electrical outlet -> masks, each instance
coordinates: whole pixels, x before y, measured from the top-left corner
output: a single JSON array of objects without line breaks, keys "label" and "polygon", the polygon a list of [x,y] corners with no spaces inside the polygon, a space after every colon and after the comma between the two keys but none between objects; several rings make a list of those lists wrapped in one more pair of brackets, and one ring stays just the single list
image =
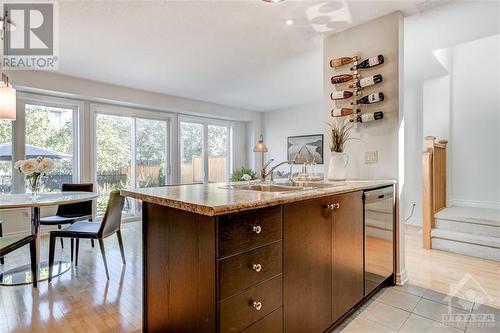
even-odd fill
[{"label": "electrical outlet", "polygon": [[369,151],[365,152],[365,164],[373,164],[378,163],[378,151]]}]

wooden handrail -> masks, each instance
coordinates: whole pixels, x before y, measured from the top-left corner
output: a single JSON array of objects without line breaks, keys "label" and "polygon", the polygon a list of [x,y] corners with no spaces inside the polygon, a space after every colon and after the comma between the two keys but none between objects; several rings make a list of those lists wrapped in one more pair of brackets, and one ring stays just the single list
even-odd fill
[{"label": "wooden handrail", "polygon": [[446,152],[447,140],[439,140],[437,143],[435,136],[425,136],[426,143],[422,158],[423,190],[423,246],[426,250],[431,248],[431,231],[434,226],[435,221],[434,214],[440,210],[446,207],[447,197],[447,167]]}]

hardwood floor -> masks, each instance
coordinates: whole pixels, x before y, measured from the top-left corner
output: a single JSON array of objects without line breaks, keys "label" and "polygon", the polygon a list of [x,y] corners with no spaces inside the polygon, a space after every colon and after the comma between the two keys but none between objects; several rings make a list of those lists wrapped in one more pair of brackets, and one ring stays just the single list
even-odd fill
[{"label": "hardwood floor", "polygon": [[[464,298],[470,298],[473,292],[478,299],[474,301],[500,308],[500,262],[462,255],[433,249],[428,250],[422,249],[422,241],[421,228],[413,226],[407,226],[405,234],[406,260],[406,267],[410,283],[414,285],[444,293],[449,293],[455,284],[464,283],[457,291],[456,296]],[[468,291],[469,295],[465,295]]]},{"label": "hardwood floor", "polygon": [[[0,287],[0,332],[139,332],[141,327],[141,285],[142,281],[141,236],[140,223],[129,223],[122,226],[127,263],[126,267],[122,265],[117,240],[113,236],[105,240],[107,254],[110,271],[110,281],[106,282],[104,267],[97,247],[92,249],[89,241],[82,241],[78,267],[54,279],[50,286],[46,281],[39,284],[38,290],[33,290],[31,286]],[[458,283],[468,272],[483,289],[486,296],[481,297],[484,303],[500,308],[500,263],[436,250],[424,250],[421,245],[420,230],[409,226],[406,231],[406,265],[411,284],[449,294],[451,284]],[[0,271],[28,262],[28,248],[18,251],[6,257],[5,265],[0,267]],[[69,259],[69,242],[65,241],[66,246],[62,252],[59,245],[56,249],[56,259],[60,258]],[[46,237],[42,243],[42,258],[47,258],[48,246]],[[457,296],[463,297],[468,288],[458,291]]]},{"label": "hardwood floor", "polygon": [[[140,223],[123,224],[122,231],[127,264],[123,267],[116,236],[111,236],[105,240],[106,251],[110,276],[108,283],[98,246],[91,248],[89,239],[80,241],[80,250],[78,267],[74,267],[69,271],[59,277],[54,278],[50,286],[46,281],[39,283],[38,291],[30,286],[0,286],[0,332],[125,332],[140,331],[142,318],[141,307],[142,260],[141,253]],[[1,271],[28,262],[28,251],[26,247],[6,257],[5,265],[0,267]],[[65,247],[62,251],[58,241],[56,249],[56,260],[62,258],[69,261],[69,241],[65,239]],[[42,248],[41,259],[48,258],[48,236],[42,239]]]}]

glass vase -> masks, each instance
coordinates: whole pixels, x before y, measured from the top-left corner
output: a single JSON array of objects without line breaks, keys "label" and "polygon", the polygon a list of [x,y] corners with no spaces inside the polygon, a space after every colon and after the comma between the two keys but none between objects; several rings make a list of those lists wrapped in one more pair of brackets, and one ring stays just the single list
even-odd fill
[{"label": "glass vase", "polygon": [[42,185],[42,178],[41,174],[34,174],[26,177],[28,190],[31,192],[31,196],[32,200],[36,200],[40,192]]}]

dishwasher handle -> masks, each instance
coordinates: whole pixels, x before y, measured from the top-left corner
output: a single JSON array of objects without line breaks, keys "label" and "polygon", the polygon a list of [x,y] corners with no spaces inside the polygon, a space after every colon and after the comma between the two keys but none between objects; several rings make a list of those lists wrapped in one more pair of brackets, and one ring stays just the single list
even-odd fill
[{"label": "dishwasher handle", "polygon": [[378,201],[391,199],[394,197],[394,193],[393,186],[390,186],[379,189],[373,190],[368,190],[364,192],[365,200],[366,203],[374,202]]}]

